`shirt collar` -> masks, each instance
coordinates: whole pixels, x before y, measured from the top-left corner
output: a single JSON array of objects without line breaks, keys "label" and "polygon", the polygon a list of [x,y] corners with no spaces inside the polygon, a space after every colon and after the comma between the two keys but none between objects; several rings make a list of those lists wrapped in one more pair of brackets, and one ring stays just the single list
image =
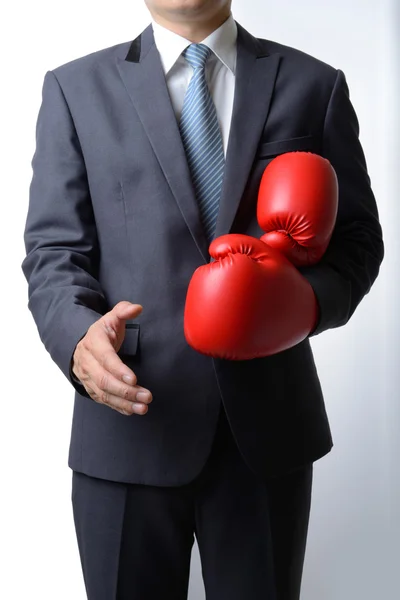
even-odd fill
[{"label": "shirt collar", "polygon": [[[206,44],[235,76],[236,64],[236,51],[237,29],[236,23],[231,14],[225,22],[202,41],[201,43]],[[155,42],[158,50],[165,75],[168,73],[187,46],[193,43],[152,20],[152,24]]]}]

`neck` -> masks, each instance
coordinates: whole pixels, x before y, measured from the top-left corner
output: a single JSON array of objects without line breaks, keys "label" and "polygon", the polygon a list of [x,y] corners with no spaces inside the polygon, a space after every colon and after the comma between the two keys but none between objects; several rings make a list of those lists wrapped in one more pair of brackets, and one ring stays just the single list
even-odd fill
[{"label": "neck", "polygon": [[191,21],[180,22],[176,21],[172,22],[165,19],[160,15],[152,14],[153,19],[159,24],[193,43],[199,43],[224,23],[230,15],[230,9],[228,8],[227,10],[211,19],[201,22],[197,21],[189,22]]}]

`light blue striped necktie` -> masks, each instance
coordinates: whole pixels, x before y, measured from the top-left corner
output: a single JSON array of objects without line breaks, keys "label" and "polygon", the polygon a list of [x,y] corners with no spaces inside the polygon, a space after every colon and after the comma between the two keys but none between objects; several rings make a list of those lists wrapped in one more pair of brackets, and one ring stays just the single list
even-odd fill
[{"label": "light blue striped necktie", "polygon": [[183,53],[184,58],[193,67],[194,71],[185,95],[180,122],[180,132],[186,155],[205,233],[210,243],[214,234],[220,199],[225,163],[223,144],[215,107],[208,88],[205,75],[205,68],[206,62],[212,51],[206,46],[202,44],[191,44]]}]

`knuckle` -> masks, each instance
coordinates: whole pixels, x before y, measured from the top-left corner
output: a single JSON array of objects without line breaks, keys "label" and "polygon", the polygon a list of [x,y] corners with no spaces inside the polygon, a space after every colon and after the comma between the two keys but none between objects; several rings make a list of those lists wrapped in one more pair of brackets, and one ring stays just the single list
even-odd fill
[{"label": "knuckle", "polygon": [[89,328],[89,329],[85,336],[79,341],[77,345],[77,349],[80,352],[87,350],[88,350],[90,343],[91,332],[91,328]]},{"label": "knuckle", "polygon": [[93,400],[97,401],[97,396],[93,389],[86,385],[84,385],[85,388],[87,392]]},{"label": "knuckle", "polygon": [[122,387],[120,395],[124,400],[129,400],[131,395],[131,391],[128,387],[124,386],[125,387]]},{"label": "knuckle", "polygon": [[89,392],[88,388],[86,388],[90,396],[96,403],[101,404],[102,404],[102,402],[100,396],[95,391],[91,390]]},{"label": "knuckle", "polygon": [[114,329],[114,322],[111,316],[106,315],[108,316],[105,316],[101,322],[102,330],[106,335],[109,335]]},{"label": "knuckle", "polygon": [[103,391],[105,391],[108,389],[109,379],[109,378],[107,373],[103,373],[100,378],[99,385],[99,389]]},{"label": "knuckle", "polygon": [[117,311],[122,308],[124,308],[130,303],[126,302],[128,301],[122,300],[115,304],[111,312],[114,314]]},{"label": "knuckle", "polygon": [[100,395],[100,401],[104,404],[109,404],[109,395],[106,391],[102,391],[102,393]]},{"label": "knuckle", "polygon": [[83,364],[81,360],[79,355],[76,354],[73,356],[73,360],[71,365],[73,372],[81,371],[83,370],[82,367]]},{"label": "knuckle", "polygon": [[80,374],[80,378],[83,380],[87,380],[89,377],[89,371],[86,363],[84,362],[80,363],[78,363],[79,372]]},{"label": "knuckle", "polygon": [[99,319],[90,325],[87,331],[85,336],[82,339],[83,341],[92,335],[97,329],[101,320],[101,318],[99,318]]}]

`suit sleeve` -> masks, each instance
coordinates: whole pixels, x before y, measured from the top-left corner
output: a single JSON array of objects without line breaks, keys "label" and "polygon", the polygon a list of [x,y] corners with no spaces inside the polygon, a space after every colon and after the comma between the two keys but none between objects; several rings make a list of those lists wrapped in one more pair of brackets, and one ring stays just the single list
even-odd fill
[{"label": "suit sleeve", "polygon": [[97,279],[99,248],[84,159],[71,115],[57,78],[51,70],[45,74],[42,91],[42,101],[39,111],[36,128],[36,147],[32,162],[33,174],[29,191],[29,205],[24,234],[26,254],[22,264],[22,270],[28,282],[29,306],[38,329],[41,340],[57,365],[79,393],[88,396],[84,388],[73,376],[70,368],[72,356],[76,345],[90,326],[108,310],[106,301]]},{"label": "suit sleeve", "polygon": [[330,244],[322,260],[317,265],[300,269],[313,288],[317,298],[320,310],[319,321],[311,336],[316,335],[328,329],[338,327],[347,323],[362,299],[369,291],[378,274],[384,254],[382,234],[375,198],[371,187],[364,154],[359,139],[359,126],[357,117],[349,97],[349,92],[344,73],[339,69],[326,112],[323,135],[323,156],[329,160],[336,171],[339,187],[339,204],[336,224]]}]

